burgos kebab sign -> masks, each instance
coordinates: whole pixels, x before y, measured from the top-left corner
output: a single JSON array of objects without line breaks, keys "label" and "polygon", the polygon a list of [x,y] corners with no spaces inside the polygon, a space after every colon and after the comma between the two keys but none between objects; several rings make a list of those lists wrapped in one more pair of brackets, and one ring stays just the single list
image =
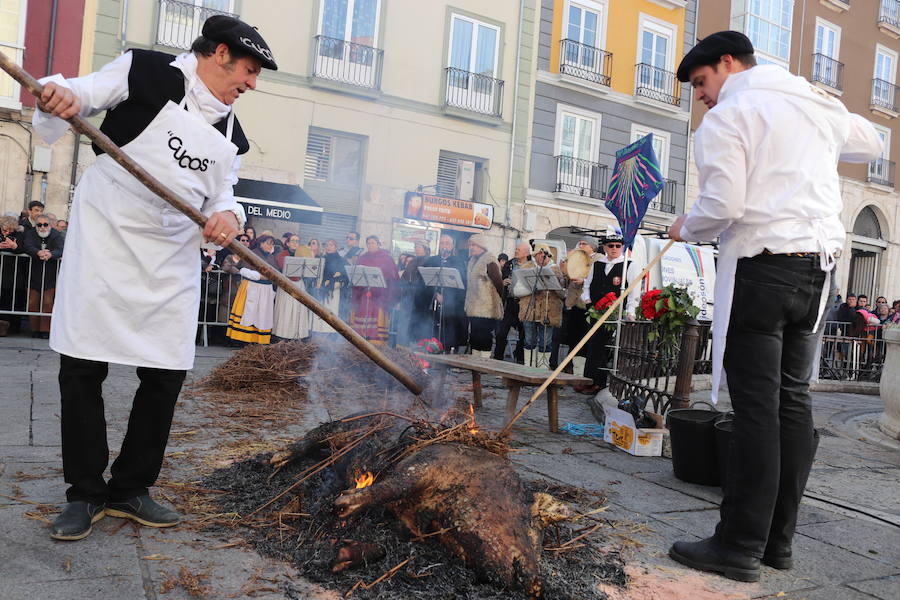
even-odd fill
[{"label": "burgos kebab sign", "polygon": [[484,229],[490,229],[493,221],[493,206],[486,204],[413,192],[408,192],[405,197],[404,208],[405,217],[411,219],[466,226]]}]

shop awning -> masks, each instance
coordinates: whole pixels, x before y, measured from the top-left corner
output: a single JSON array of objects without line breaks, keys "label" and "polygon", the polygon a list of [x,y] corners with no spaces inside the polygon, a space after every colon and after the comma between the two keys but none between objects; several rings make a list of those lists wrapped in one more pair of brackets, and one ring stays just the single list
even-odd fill
[{"label": "shop awning", "polygon": [[248,217],[257,217],[311,224],[321,224],[323,210],[300,186],[293,184],[286,184],[247,179],[240,179],[234,187],[234,194],[237,201],[243,205]]}]

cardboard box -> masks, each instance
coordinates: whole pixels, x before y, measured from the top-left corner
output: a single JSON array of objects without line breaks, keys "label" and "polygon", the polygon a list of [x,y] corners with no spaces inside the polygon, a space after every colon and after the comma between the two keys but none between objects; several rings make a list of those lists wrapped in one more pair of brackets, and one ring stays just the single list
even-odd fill
[{"label": "cardboard box", "polygon": [[662,452],[663,439],[667,432],[663,425],[662,416],[649,412],[645,413],[654,418],[657,428],[636,428],[632,415],[620,409],[611,407],[604,407],[606,417],[604,429],[604,441],[612,444],[635,456],[660,456]]}]

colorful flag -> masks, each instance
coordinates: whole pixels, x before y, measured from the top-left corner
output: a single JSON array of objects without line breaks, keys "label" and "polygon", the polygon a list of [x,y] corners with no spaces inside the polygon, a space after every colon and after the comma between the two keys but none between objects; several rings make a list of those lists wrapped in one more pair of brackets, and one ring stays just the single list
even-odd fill
[{"label": "colorful flag", "polygon": [[616,217],[620,225],[626,249],[631,247],[636,233],[651,201],[658,194],[665,184],[653,147],[652,133],[616,152],[616,161],[610,181],[605,205]]}]

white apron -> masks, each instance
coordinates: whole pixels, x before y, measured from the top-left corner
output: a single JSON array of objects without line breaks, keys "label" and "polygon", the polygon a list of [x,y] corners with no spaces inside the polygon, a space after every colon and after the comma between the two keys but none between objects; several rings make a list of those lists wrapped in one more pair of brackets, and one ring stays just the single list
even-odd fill
[{"label": "white apron", "polygon": [[[712,378],[711,403],[717,404],[718,394],[722,381],[724,356],[731,311],[736,268],[741,249],[747,241],[755,226],[745,225],[733,225],[720,235],[719,255],[716,272],[716,281],[714,290],[715,306],[715,314],[712,325]],[[826,235],[821,226],[821,220],[808,220],[791,219],[783,221],[812,224],[815,236],[819,246],[821,269],[826,272],[826,277],[821,295],[818,316],[813,332],[818,331],[830,292],[831,276],[836,264],[833,255],[825,246]],[[816,366],[812,377],[817,378],[818,370]]]},{"label": "white apron", "polygon": [[[193,367],[200,291],[200,257],[201,231],[195,223],[154,194],[105,153],[83,175],[75,194],[54,307],[50,339],[51,349],[77,358],[164,369],[185,370]],[[198,115],[185,110],[188,91],[180,104],[169,101],[141,134],[122,148],[130,157],[196,210],[201,210],[205,199],[217,196],[227,182],[238,148],[230,142],[234,113],[229,118],[225,137]]]}]

